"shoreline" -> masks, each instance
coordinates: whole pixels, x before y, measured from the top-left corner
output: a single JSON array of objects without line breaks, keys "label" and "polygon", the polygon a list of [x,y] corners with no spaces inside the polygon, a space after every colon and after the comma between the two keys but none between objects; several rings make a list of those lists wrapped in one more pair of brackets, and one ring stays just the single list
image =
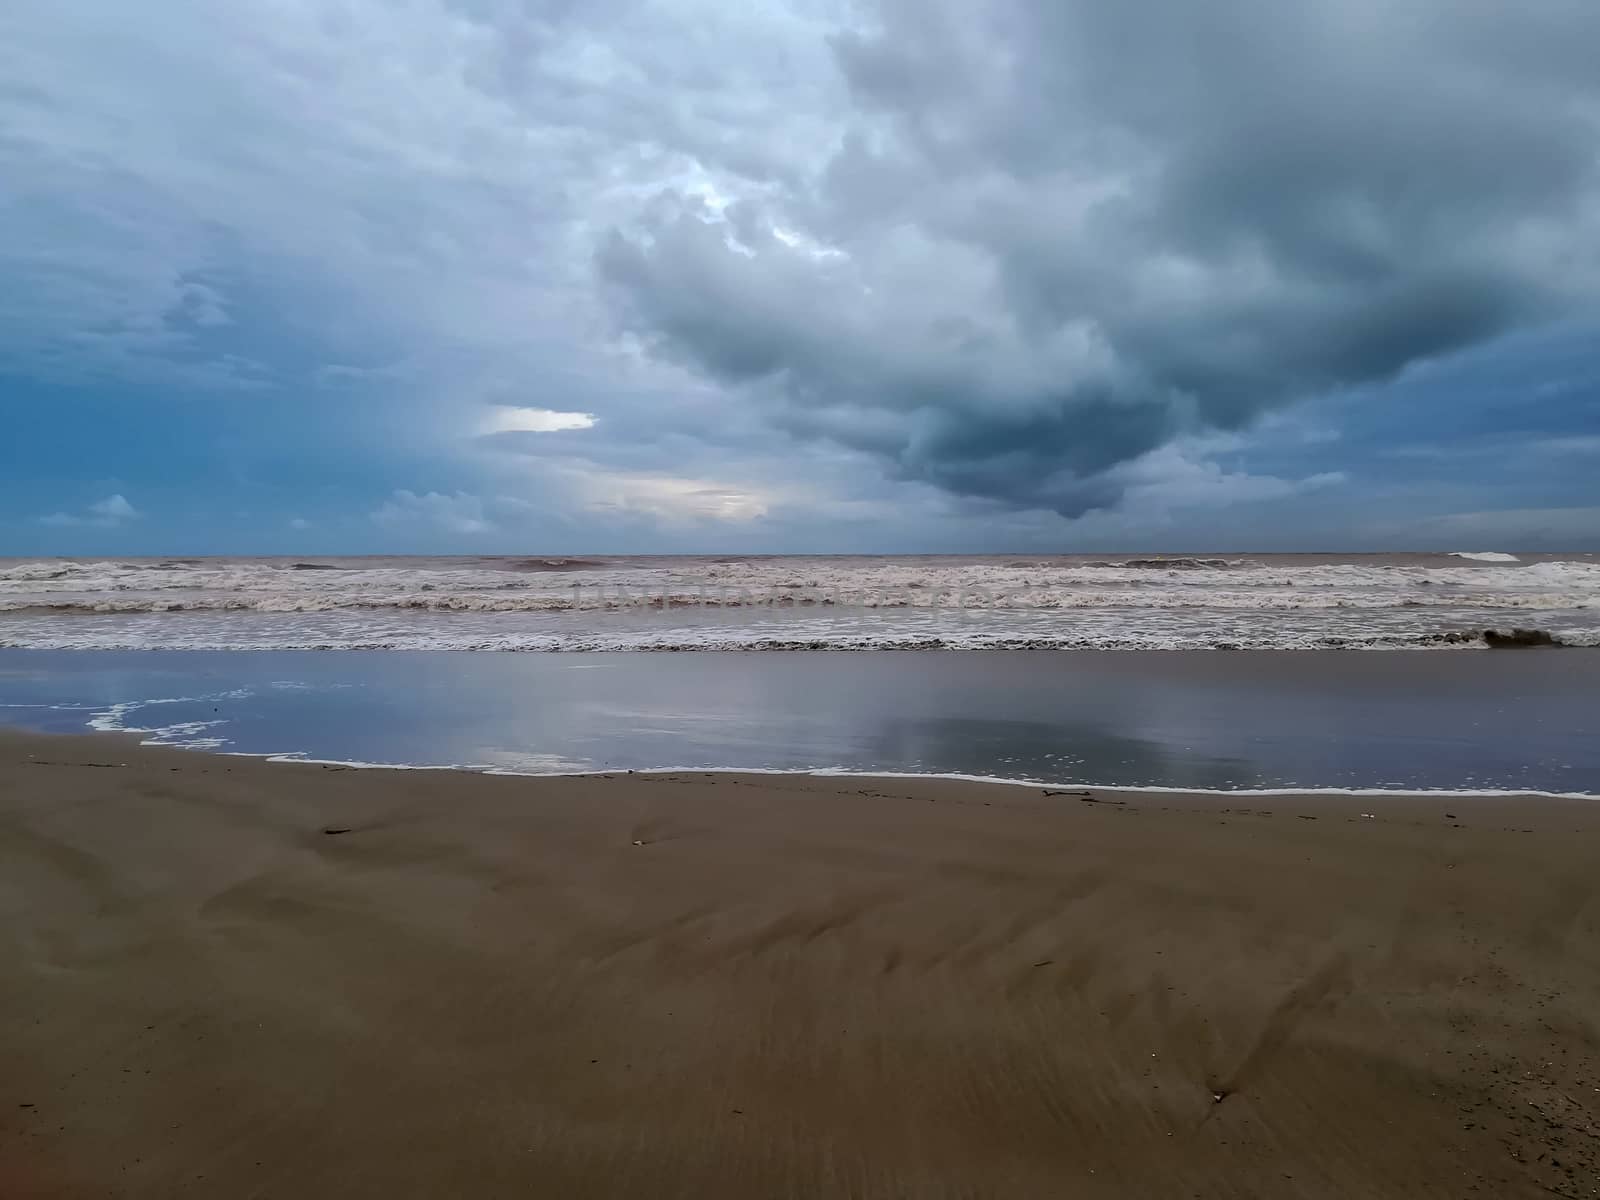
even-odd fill
[{"label": "shoreline", "polygon": [[710,772],[533,777],[283,763],[136,744],[132,735],[5,732],[0,744],[0,1191],[47,1200],[93,1194],[390,1197],[549,1195],[604,1198],[797,1196],[1102,1197],[1583,1196],[1600,1171],[1599,887],[1592,875],[1600,808],[1583,799],[1396,795],[1377,807],[1357,796],[1134,793],[1046,796],[1040,788],[945,779]]},{"label": "shoreline", "polygon": [[1216,788],[1058,781],[949,772],[903,772],[832,767],[778,768],[719,766],[659,766],[640,768],[600,768],[572,771],[529,771],[483,764],[417,764],[309,757],[293,752],[256,752],[144,739],[142,734],[157,731],[90,727],[81,732],[42,732],[0,723],[0,738],[11,732],[31,737],[130,741],[139,748],[177,751],[182,753],[254,760],[276,765],[322,766],[365,771],[433,772],[526,779],[581,780],[634,776],[645,779],[703,775],[880,781],[939,781],[998,787],[1067,792],[1107,792],[1135,796],[1249,797],[1270,798],[1303,797],[1486,799],[1600,801],[1600,793],[1506,788],[1363,788],[1328,786],[1253,788]]},{"label": "shoreline", "polygon": [[[596,769],[580,771],[523,771],[510,768],[464,764],[408,764],[303,757],[293,754],[232,751],[139,741],[140,746],[227,757],[252,758],[279,765],[327,766],[358,770],[444,772],[526,779],[614,779],[622,775],[648,779],[703,775],[880,781],[933,781],[1063,792],[1105,792],[1138,796],[1247,797],[1275,798],[1296,797],[1512,799],[1600,801],[1600,793],[1503,789],[1292,787],[1270,788],[1214,788],[1069,782],[951,773],[815,768],[801,769],[701,766]],[[123,736],[93,732],[58,736]]]},{"label": "shoreline", "polygon": [[[860,654],[969,654],[1029,652],[1065,655],[1123,653],[1234,655],[1253,653],[1292,654],[1346,653],[1359,654],[1478,652],[1491,650],[1600,651],[1600,630],[1564,631],[1554,634],[1537,625],[1527,630],[1508,624],[1504,630],[1479,626],[1397,634],[1325,635],[1310,641],[1245,643],[1220,634],[1212,640],[1177,644],[1165,639],[1091,641],[1075,635],[968,638],[964,641],[952,636],[921,636],[897,640],[855,640],[840,636],[794,639],[742,639],[633,642],[592,633],[575,635],[535,634],[520,642],[496,639],[442,641],[433,633],[388,641],[257,641],[165,643],[102,641],[55,642],[45,639],[0,642],[0,650],[43,653],[159,653],[163,654],[272,653],[394,653],[569,655],[595,653],[662,656],[744,653],[776,656],[807,653]],[[0,617],[113,619],[130,614],[70,614],[47,610],[0,613]],[[1508,640],[1523,632],[1554,637],[1551,643],[1523,646]],[[446,623],[453,618],[501,614],[429,613]],[[1485,633],[1508,639],[1497,647],[1484,638]],[[173,614],[176,621],[192,615],[207,619],[215,614]],[[908,613],[906,609],[861,612]]]},{"label": "shoreline", "polygon": [[743,654],[651,656],[290,652],[263,654],[0,652],[0,718],[58,732],[131,730],[162,744],[359,764],[474,768],[535,774],[614,770],[718,769],[844,771],[880,778],[902,773],[1066,787],[1217,789],[1219,794],[1467,792],[1600,796],[1600,757],[1593,740],[1600,657],[1523,653],[1409,656],[1314,653],[1097,652],[1069,658],[1026,653],[872,655],[809,653],[783,659]]}]

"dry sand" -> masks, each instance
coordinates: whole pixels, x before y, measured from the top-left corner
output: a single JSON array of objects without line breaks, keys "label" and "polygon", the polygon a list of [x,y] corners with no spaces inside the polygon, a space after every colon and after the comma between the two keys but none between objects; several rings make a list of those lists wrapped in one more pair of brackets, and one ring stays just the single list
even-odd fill
[{"label": "dry sand", "polygon": [[1104,804],[1022,788],[933,781],[688,774],[539,780],[295,766],[133,747],[127,740],[0,735],[0,1197],[642,1197],[1585,1197],[1600,1194],[1600,804],[1542,799],[1100,796]]}]

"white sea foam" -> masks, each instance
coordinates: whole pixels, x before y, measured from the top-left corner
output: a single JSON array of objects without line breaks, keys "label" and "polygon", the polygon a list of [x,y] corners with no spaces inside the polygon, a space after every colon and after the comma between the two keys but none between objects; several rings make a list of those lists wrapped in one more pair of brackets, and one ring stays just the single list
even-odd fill
[{"label": "white sea foam", "polygon": [[0,645],[43,648],[388,648],[547,650],[612,649],[1106,647],[1146,648],[1473,645],[1484,628],[1542,628],[1577,646],[1600,642],[1600,557],[1461,552],[1450,555],[1312,557],[1299,555],[1160,558],[681,558],[598,560],[331,559],[308,564],[266,559],[170,560],[0,560]]},{"label": "white sea foam", "polygon": [[1463,799],[1540,798],[1597,801],[1598,793],[1528,789],[1436,788],[1395,786],[1391,788],[1307,787],[1241,788],[1235,789],[1157,785],[1114,785],[941,772],[904,772],[834,768],[791,769],[785,768],[685,766],[643,768],[523,769],[475,764],[414,764],[314,758],[292,753],[269,754],[229,751],[230,756],[261,758],[273,763],[336,766],[362,770],[455,771],[516,778],[602,778],[620,776],[739,775],[876,780],[946,781],[1074,792],[1131,794],[1200,795],[1227,797],[1271,797],[1329,796],[1377,799],[1416,796]]},{"label": "white sea foam", "polygon": [[145,708],[166,705],[218,702],[248,698],[250,693],[246,688],[197,697],[163,697],[116,703],[94,711],[86,724],[90,731],[140,735],[141,744],[167,746],[196,750],[218,750],[227,745],[227,738],[206,733],[226,724],[224,719],[179,721],[153,725],[134,725],[129,723],[129,717]]},{"label": "white sea foam", "polygon": [[622,775],[735,774],[833,778],[940,780],[1034,788],[1120,793],[1189,794],[1250,797],[1337,796],[1374,799],[1404,795],[1424,795],[1464,799],[1483,798],[1535,797],[1582,800],[1600,799],[1595,793],[1514,788],[1427,788],[1399,785],[1391,787],[1317,787],[1213,788],[1144,784],[1112,785],[1031,777],[1025,778],[942,772],[914,772],[826,767],[803,769],[750,767],[666,766],[642,768],[601,768],[553,754],[502,751],[490,762],[422,764],[312,757],[303,752],[250,752],[225,749],[228,738],[206,734],[206,730],[227,724],[225,720],[179,722],[141,727],[126,723],[128,716],[148,706],[245,699],[251,695],[246,688],[201,697],[170,697],[115,704],[95,713],[87,725],[97,731],[140,735],[141,744],[205,751],[221,751],[232,756],[264,759],[270,762],[336,766],[357,769],[420,771],[459,771],[500,776],[535,778],[600,777]]}]

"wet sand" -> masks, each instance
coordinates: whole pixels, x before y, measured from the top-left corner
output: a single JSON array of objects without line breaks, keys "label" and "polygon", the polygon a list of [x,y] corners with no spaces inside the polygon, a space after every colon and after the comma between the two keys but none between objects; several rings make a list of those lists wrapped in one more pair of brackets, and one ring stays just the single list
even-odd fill
[{"label": "wet sand", "polygon": [[1600,1190],[1600,804],[1572,800],[1066,794],[950,781],[693,774],[536,779],[286,765],[136,747],[128,739],[0,734],[0,1197],[1127,1197],[1584,1197]]}]

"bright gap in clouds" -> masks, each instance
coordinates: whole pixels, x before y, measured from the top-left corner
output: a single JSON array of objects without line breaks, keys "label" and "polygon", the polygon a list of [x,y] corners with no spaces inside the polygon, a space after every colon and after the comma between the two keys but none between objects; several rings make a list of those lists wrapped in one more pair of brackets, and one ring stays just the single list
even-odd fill
[{"label": "bright gap in clouds", "polygon": [[555,411],[541,408],[495,405],[478,429],[481,435],[508,432],[529,432],[544,433],[588,429],[596,424],[597,418],[588,413]]},{"label": "bright gap in clouds", "polygon": [[773,505],[782,498],[778,492],[704,479],[570,468],[567,473],[575,494],[580,497],[585,508],[592,512],[643,515],[669,522],[702,521],[741,522],[756,521],[768,515]]}]

